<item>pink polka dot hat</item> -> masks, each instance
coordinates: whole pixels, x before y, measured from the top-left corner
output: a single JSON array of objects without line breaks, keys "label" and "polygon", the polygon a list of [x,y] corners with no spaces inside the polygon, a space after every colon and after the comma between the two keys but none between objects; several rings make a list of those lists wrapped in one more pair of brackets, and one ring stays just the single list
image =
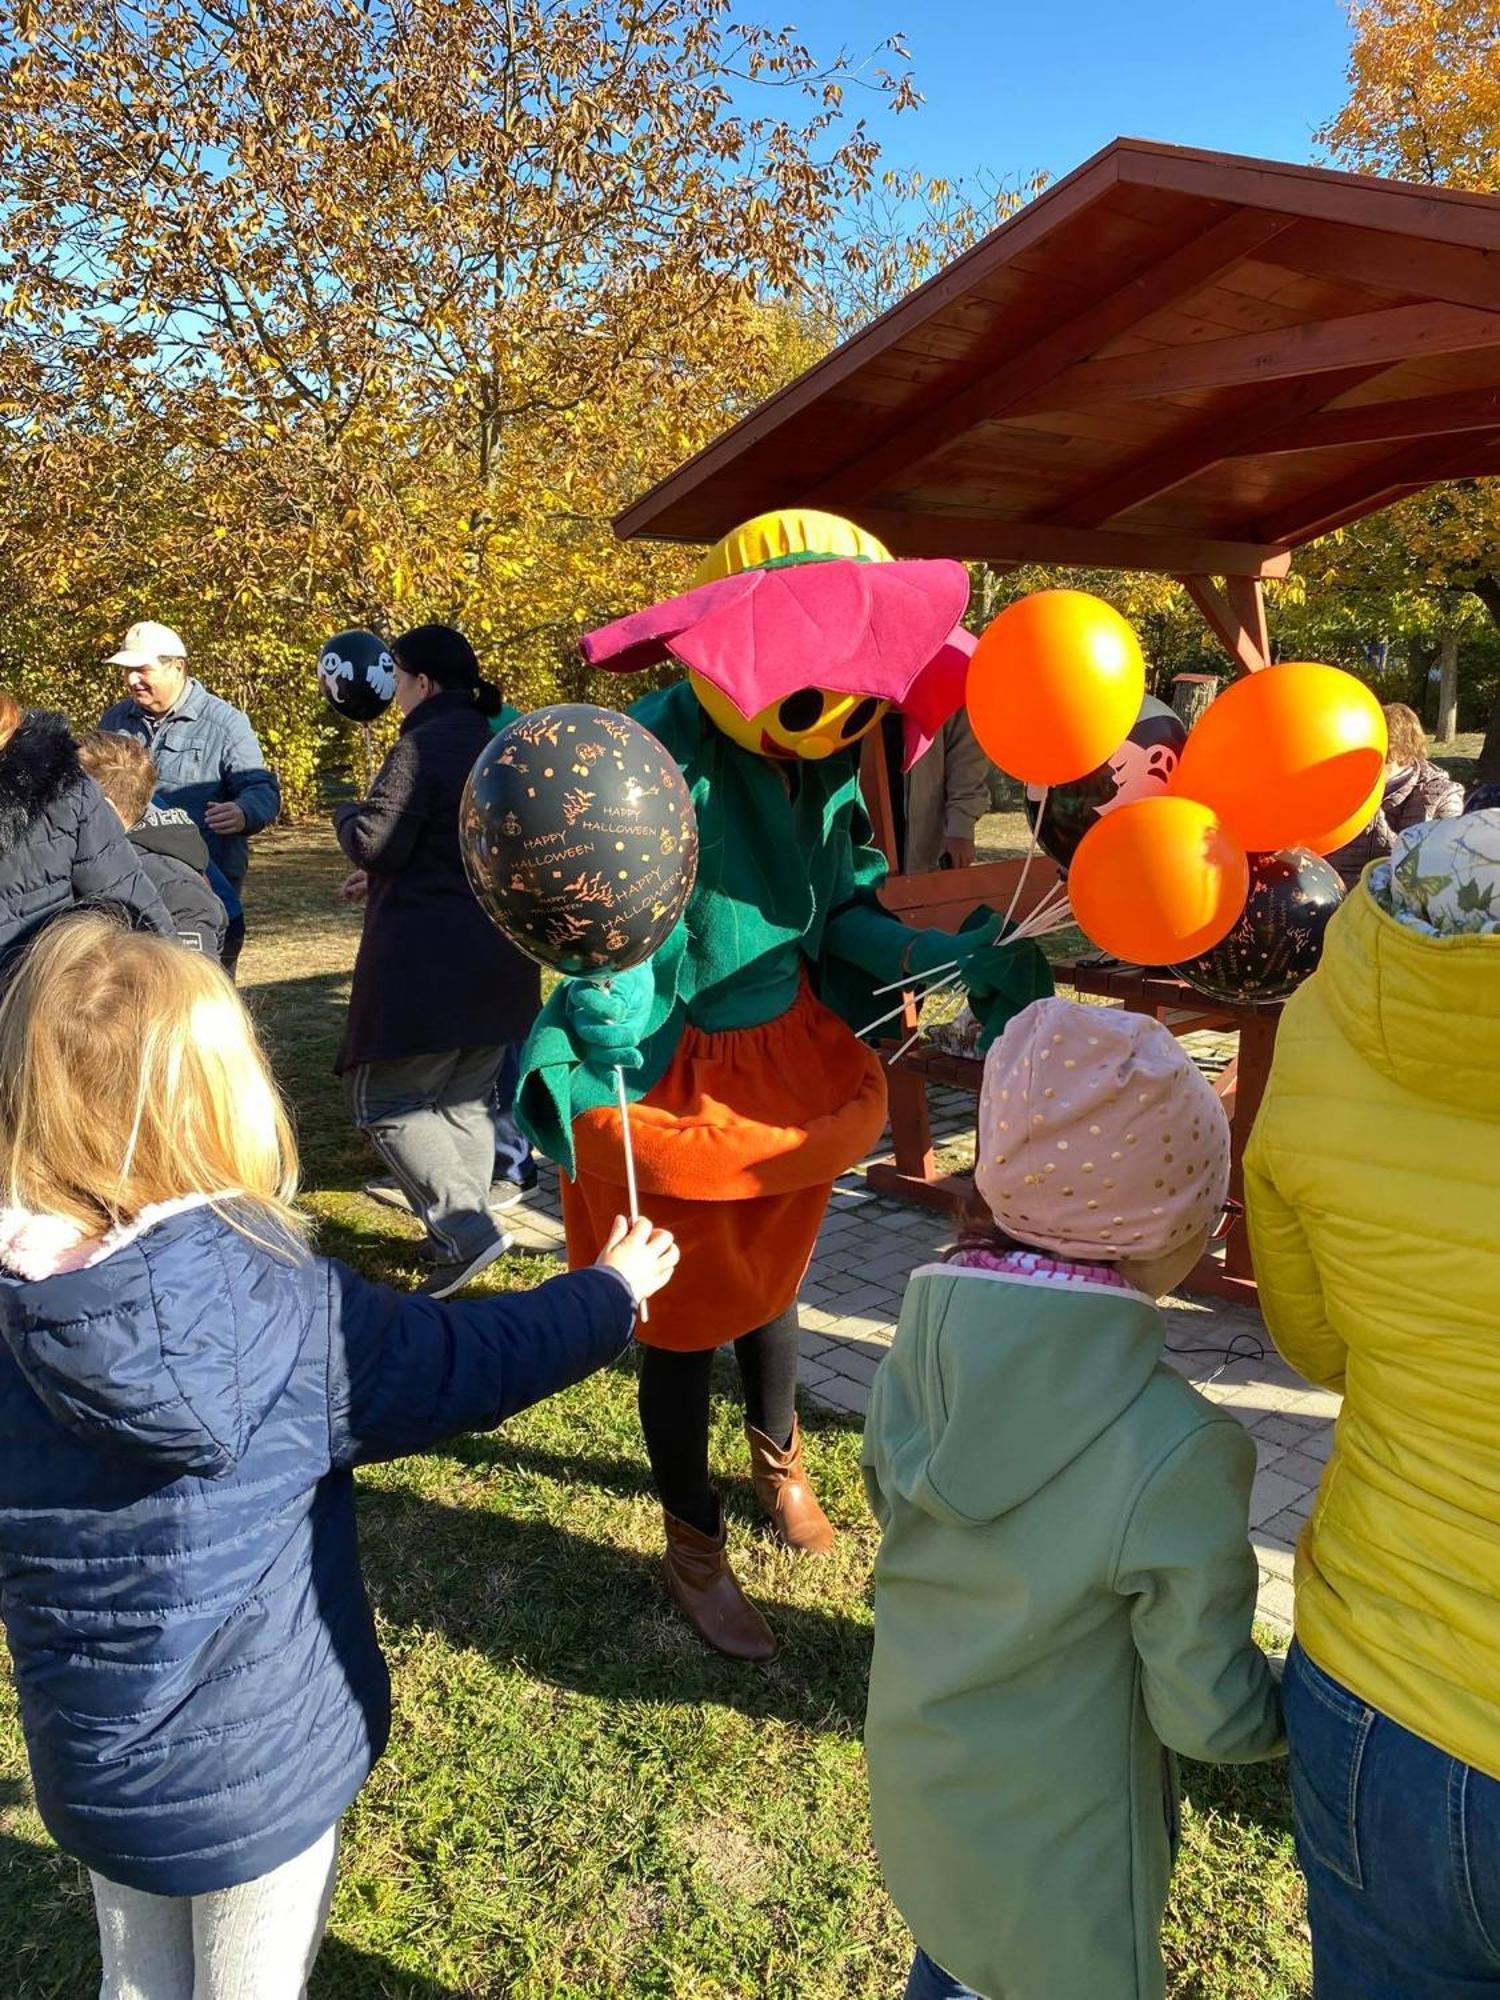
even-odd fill
[{"label": "pink polka dot hat", "polygon": [[1049,998],[1029,1006],[1010,1023],[988,1053],[980,1105],[976,1184],[1001,1229],[1023,1244],[1085,1262],[1160,1257],[1214,1226],[1223,1208],[1229,1182],[1229,1131],[1224,1111],[1208,1082],[1161,1024],[1143,1015]]}]

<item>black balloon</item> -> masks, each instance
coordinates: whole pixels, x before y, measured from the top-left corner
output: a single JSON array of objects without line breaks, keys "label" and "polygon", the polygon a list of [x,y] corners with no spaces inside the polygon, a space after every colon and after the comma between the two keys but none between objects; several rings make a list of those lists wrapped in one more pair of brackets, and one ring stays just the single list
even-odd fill
[{"label": "black balloon", "polygon": [[325,643],[317,663],[318,680],[328,703],[341,718],[358,723],[373,721],[386,710],[395,693],[395,663],[385,642],[375,633],[358,628],[339,633]]},{"label": "black balloon", "polygon": [[698,831],[690,792],[677,764],[656,737],[627,716],[589,705],[555,705],[523,716],[492,740],[469,775],[460,811],[460,839],[469,878],[482,905],[511,942],[541,964],[570,975],[626,970],[648,959],[676,926],[691,891],[698,866]]},{"label": "black balloon", "polygon": [[1186,737],[1185,725],[1170,707],[1148,695],[1124,745],[1098,768],[1075,781],[1049,788],[1044,805],[1028,791],[1025,809],[1042,851],[1066,869],[1084,836],[1103,815],[1118,806],[1143,798],[1163,794],[1176,768]]},{"label": "black balloon", "polygon": [[1197,991],[1216,999],[1253,1004],[1284,1000],[1315,968],[1321,955],[1327,924],[1344,897],[1341,879],[1330,863],[1308,850],[1292,849],[1250,856],[1250,887],[1244,912],[1228,935],[1209,951],[1173,970]]}]

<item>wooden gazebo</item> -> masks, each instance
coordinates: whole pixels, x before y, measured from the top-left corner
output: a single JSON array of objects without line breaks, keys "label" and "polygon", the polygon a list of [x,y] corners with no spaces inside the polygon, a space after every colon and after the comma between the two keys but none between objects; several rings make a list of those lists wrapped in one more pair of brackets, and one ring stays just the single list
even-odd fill
[{"label": "wooden gazebo", "polygon": [[[850,514],[900,555],[1157,571],[1179,577],[1237,667],[1253,671],[1270,658],[1262,580],[1287,574],[1294,548],[1436,482],[1500,474],[1500,198],[1118,139],[676,471],[616,520],[619,535],[710,542],[743,518],[796,503]],[[893,905],[948,921],[960,895],[993,901],[1013,863],[961,876],[896,879]],[[1247,1128],[1259,1094],[1242,1052],[1238,1127]],[[867,770],[878,831],[888,832],[884,769]],[[903,1182],[930,1184],[930,1173],[913,1174],[909,1090]]]}]

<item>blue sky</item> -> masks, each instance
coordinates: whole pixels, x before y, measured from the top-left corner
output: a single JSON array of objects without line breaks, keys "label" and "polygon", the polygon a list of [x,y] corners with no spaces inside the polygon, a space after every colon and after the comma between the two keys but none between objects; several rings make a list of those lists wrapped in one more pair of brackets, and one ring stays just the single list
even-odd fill
[{"label": "blue sky", "polygon": [[1303,162],[1318,156],[1312,134],[1342,103],[1349,27],[1341,0],[1110,0],[792,0],[754,11],[792,22],[818,52],[842,45],[862,53],[891,31],[904,32],[925,103],[919,111],[878,122],[888,164],[956,177],[983,169],[1001,181],[1042,169],[1057,178],[1118,134]]}]

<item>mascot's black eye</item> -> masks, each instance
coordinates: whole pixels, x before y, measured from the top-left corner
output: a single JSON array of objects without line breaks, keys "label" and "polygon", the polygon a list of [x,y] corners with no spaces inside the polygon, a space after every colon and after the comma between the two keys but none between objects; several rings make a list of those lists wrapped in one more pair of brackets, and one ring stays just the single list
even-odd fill
[{"label": "mascot's black eye", "polygon": [[866,699],[859,703],[845,720],[841,730],[842,739],[852,741],[864,732],[873,722],[881,706],[877,699]]},{"label": "mascot's black eye", "polygon": [[778,719],[782,727],[791,732],[805,731],[815,726],[823,714],[823,697],[817,689],[805,688],[796,692],[781,702],[778,711]]}]

